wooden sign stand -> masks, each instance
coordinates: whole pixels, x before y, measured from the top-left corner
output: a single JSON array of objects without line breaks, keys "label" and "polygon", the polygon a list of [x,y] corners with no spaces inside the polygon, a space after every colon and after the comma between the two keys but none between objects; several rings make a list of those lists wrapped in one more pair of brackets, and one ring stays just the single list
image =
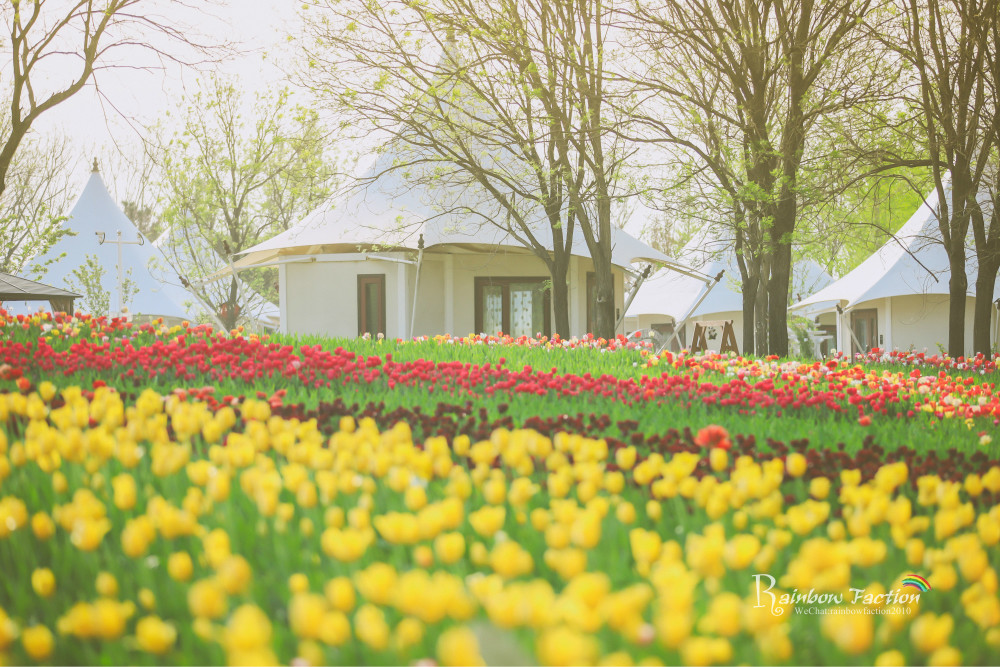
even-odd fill
[{"label": "wooden sign stand", "polygon": [[721,326],[723,330],[720,351],[722,353],[734,352],[738,355],[739,351],[735,336],[732,319],[727,321],[718,321],[696,322],[694,332],[691,349],[693,353],[702,352],[708,349],[706,334],[708,327],[713,326]]}]

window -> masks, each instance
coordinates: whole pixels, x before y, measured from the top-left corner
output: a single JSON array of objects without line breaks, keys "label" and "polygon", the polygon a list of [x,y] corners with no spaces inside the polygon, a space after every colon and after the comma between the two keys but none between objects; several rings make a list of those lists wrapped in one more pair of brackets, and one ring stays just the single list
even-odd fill
[{"label": "window", "polygon": [[547,336],[551,333],[550,314],[550,294],[546,287],[547,277],[529,277],[503,278],[483,277],[475,279],[475,320],[477,332],[494,334],[500,331],[515,337],[524,336],[534,336],[538,331]]},{"label": "window", "polygon": [[386,333],[385,274],[380,274],[358,275],[358,318],[359,336],[367,333],[373,336]]},{"label": "window", "polygon": [[[586,295],[587,299],[586,304],[587,332],[592,333],[596,330],[596,275],[593,271],[587,273]],[[614,303],[614,292],[612,289],[612,300]],[[616,316],[621,314],[616,312]]]}]

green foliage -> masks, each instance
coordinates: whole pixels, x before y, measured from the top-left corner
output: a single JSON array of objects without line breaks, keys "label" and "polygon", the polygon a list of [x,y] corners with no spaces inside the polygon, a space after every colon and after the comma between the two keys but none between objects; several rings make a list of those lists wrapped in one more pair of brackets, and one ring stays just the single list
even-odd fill
[{"label": "green foliage", "polygon": [[259,296],[246,289],[232,290],[230,281],[200,284],[202,280],[227,264],[232,256],[288,229],[330,196],[335,183],[335,155],[329,150],[327,134],[316,112],[293,103],[288,89],[259,94],[251,98],[240,92],[234,82],[215,77],[203,83],[200,89],[185,100],[181,128],[158,146],[158,160],[161,164],[162,223],[171,236],[161,247],[171,262],[206,302],[217,308],[227,303],[227,312],[252,312],[250,299],[278,300],[273,270],[257,276],[244,272],[240,278],[251,283]]},{"label": "green foliage", "polygon": [[[71,276],[66,278],[67,288],[80,294],[82,298],[76,305],[77,310],[90,313],[96,316],[106,316],[110,314],[110,305],[112,296],[103,286],[103,281],[106,271],[95,254],[87,254],[83,263],[71,272]],[[132,270],[128,269],[123,275],[122,286],[122,303],[124,307],[128,308],[139,291],[138,285],[132,279]],[[114,297],[117,306],[117,293]]]},{"label": "green foliage", "polygon": [[72,291],[79,293],[81,297],[76,306],[77,310],[97,316],[107,316],[109,312],[110,295],[104,288],[102,282],[106,271],[94,254],[88,254],[82,264],[71,272],[71,277],[66,278],[67,287]]}]

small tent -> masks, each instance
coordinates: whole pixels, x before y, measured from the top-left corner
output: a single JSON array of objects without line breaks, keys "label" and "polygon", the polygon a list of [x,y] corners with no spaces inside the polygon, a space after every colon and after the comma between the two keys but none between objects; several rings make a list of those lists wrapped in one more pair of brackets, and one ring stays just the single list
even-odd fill
[{"label": "small tent", "polygon": [[[98,268],[100,286],[107,294],[110,314],[117,313],[119,256],[125,290],[125,306],[132,316],[144,320],[162,317],[173,324],[187,319],[196,319],[205,309],[196,297],[182,287],[182,282],[162,253],[144,237],[117,205],[104,184],[95,161],[93,170],[81,194],[63,225],[69,231],[40,256],[33,258],[28,267],[44,275],[45,281],[72,289],[82,282],[74,272],[86,271],[85,266],[89,259]],[[155,276],[152,267],[160,267]]]},{"label": "small tent", "polygon": [[[709,229],[696,234],[684,247],[680,255],[702,274],[721,278],[717,284],[709,285],[694,277],[663,270],[643,283],[628,310],[626,324],[628,330],[655,330],[664,338],[673,337],[676,329],[675,347],[684,347],[692,345],[695,326],[702,323],[708,330],[708,349],[720,350],[724,323],[731,322],[736,345],[741,352],[745,352],[743,342],[743,304],[740,272],[732,242],[722,237],[717,230]],[[792,294],[809,294],[834,280],[813,260],[802,260],[793,265]]]},{"label": "small tent", "polygon": [[[857,353],[874,348],[925,351],[937,353],[948,344],[950,262],[943,244],[937,216],[938,196],[933,192],[895,235],[873,254],[845,276],[792,306],[793,310],[812,314],[836,330],[837,349]],[[966,338],[964,347],[968,354],[972,349],[972,321],[975,301],[974,292],[978,269],[972,238],[967,243],[966,269],[969,287],[966,309]],[[992,331],[996,334],[996,313]]]}]

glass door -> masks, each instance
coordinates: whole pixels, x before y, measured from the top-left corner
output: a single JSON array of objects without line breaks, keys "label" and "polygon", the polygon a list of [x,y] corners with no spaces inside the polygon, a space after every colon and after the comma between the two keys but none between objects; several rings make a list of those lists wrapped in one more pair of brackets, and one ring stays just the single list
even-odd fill
[{"label": "glass door", "polygon": [[[873,348],[878,347],[878,338],[877,309],[862,309],[851,312],[851,325],[856,341],[852,340],[852,348],[855,353],[867,353]],[[859,342],[863,349],[858,349]]]},{"label": "glass door", "polygon": [[542,277],[520,278],[490,278],[482,277],[475,280],[476,303],[475,308],[476,328],[478,332],[494,335],[501,332],[514,337],[533,336],[538,333],[548,336],[551,330],[550,317],[550,294],[546,287],[546,279]]}]

